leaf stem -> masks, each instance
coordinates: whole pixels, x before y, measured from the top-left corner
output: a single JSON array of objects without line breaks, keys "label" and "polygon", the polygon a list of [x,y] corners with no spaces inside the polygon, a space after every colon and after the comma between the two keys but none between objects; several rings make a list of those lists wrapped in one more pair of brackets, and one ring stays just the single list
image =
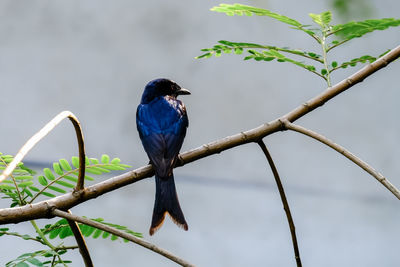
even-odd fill
[{"label": "leaf stem", "polygon": [[325,76],[326,76],[326,80],[328,87],[331,87],[331,83],[330,74],[327,57],[327,52],[326,37],[326,33],[324,30],[322,36],[321,41],[321,45],[323,53],[323,60],[325,68],[327,72]]},{"label": "leaf stem", "polygon": [[32,225],[35,229],[38,234],[46,245],[57,254],[53,257],[57,256],[60,262],[66,267],[68,267],[62,260],[60,256],[57,252],[58,248],[51,244],[45,236],[34,220],[30,220],[30,221]]},{"label": "leaf stem", "polygon": [[9,232],[4,231],[0,232],[0,233],[6,235],[19,237],[25,240],[30,240],[38,242],[44,245],[46,245],[42,240],[35,238],[25,235],[22,235],[18,233],[13,232]]},{"label": "leaf stem", "polygon": [[327,46],[326,52],[328,52],[332,49],[340,45],[341,45],[346,42],[350,40],[351,39],[346,39],[332,46],[328,47]]},{"label": "leaf stem", "polygon": [[[272,49],[275,50],[292,54],[304,57],[309,59],[314,60],[323,64],[324,62],[324,61],[318,58],[309,56],[305,53],[299,51],[299,52],[294,51],[289,49],[281,48],[273,46],[263,46],[259,48],[262,48],[270,50]],[[258,48],[256,47],[252,47],[248,46],[250,47],[241,47],[244,48]]]},{"label": "leaf stem", "polygon": [[56,251],[56,247],[51,244],[47,239],[34,220],[30,220],[30,221],[32,225],[35,229],[37,233],[46,245],[52,249],[54,251]]}]

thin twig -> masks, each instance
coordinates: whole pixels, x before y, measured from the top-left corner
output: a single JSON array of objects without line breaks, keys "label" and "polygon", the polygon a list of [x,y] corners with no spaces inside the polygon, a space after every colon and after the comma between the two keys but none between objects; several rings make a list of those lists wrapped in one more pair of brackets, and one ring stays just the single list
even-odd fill
[{"label": "thin twig", "polygon": [[85,224],[102,230],[108,232],[112,234],[128,240],[155,252],[177,263],[182,266],[192,267],[196,266],[192,264],[163,249],[158,247],[155,245],[149,242],[114,228],[92,220],[79,216],[68,213],[58,209],[51,210],[53,215]]},{"label": "thin twig", "polygon": [[15,156],[13,160],[7,167],[0,176],[0,182],[4,181],[8,177],[27,154],[35,145],[57,126],[60,122],[68,117],[73,124],[77,137],[79,149],[79,164],[80,164],[78,181],[75,190],[78,191],[84,188],[85,160],[85,151],[84,146],[83,135],[81,127],[79,122],[75,115],[69,111],[63,111],[56,116],[39,131],[34,135],[26,142]]},{"label": "thin twig", "polygon": [[291,234],[294,251],[297,267],[301,267],[302,265],[298,246],[294,222],[290,211],[289,204],[286,197],[282,183],[272,157],[267,149],[264,142],[262,140],[258,141],[258,143],[264,154],[265,155],[270,166],[276,182],[278,189],[286,215],[288,222]]},{"label": "thin twig", "polygon": [[286,128],[290,130],[295,131],[308,136],[328,146],[340,153],[344,156],[363,169],[377,180],[391,192],[400,200],[400,191],[389,181],[380,173],[368,164],[353,154],[348,150],[340,145],[335,143],[324,136],[313,131],[292,123],[287,120],[283,120],[282,122]]},{"label": "thin twig", "polygon": [[1,236],[2,235],[6,235],[19,237],[25,240],[30,240],[38,242],[44,245],[46,245],[46,243],[45,243],[41,240],[37,238],[34,238],[30,236],[26,235],[22,235],[15,232],[12,232],[0,231]]},{"label": "thin twig", "polygon": [[[179,167],[194,161],[216,154],[234,147],[252,142],[256,142],[262,138],[279,131],[283,130],[281,121],[286,120],[293,122],[321,106],[339,94],[345,91],[395,60],[400,57],[400,45],[374,62],[366,66],[352,75],[333,86],[327,89],[318,95],[279,118],[247,131],[223,138],[183,153],[179,155],[179,163],[174,167]],[[147,165],[134,170],[87,187],[79,194],[69,193],[47,200],[21,207],[9,208],[0,209],[0,224],[16,223],[28,220],[47,217],[49,213],[49,209],[54,207],[65,210],[69,209],[81,203],[122,187],[152,176],[154,175],[154,171],[151,165]],[[13,168],[7,171],[12,172]]]},{"label": "thin twig", "polygon": [[[78,245],[80,253],[82,257],[86,267],[92,267],[94,266],[88,249],[85,240],[79,227],[76,221],[68,219],[67,220],[69,225],[74,235]],[[70,210],[68,210],[68,213],[71,214]]]}]

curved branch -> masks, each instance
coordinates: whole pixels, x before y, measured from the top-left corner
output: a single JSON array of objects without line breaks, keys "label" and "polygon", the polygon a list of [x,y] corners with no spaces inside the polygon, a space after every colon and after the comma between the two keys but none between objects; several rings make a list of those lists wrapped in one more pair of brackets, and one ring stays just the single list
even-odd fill
[{"label": "curved branch", "polygon": [[[74,235],[78,245],[80,253],[82,257],[85,264],[85,267],[92,267],[94,266],[88,249],[85,240],[79,227],[76,221],[68,219],[67,220],[69,225]],[[72,213],[68,210],[67,214],[71,214]]]},{"label": "curved branch", "polygon": [[[257,142],[266,136],[284,129],[281,121],[287,120],[293,122],[314,110],[344,91],[353,86],[400,57],[400,45],[382,57],[335,85],[327,89],[318,95],[281,117],[270,122],[250,130],[226,137],[186,152],[179,155],[179,161],[176,167],[181,166],[208,156],[213,155],[234,147],[252,142]],[[53,217],[50,208],[55,207],[64,210],[69,209],[83,202],[114,190],[124,186],[152,176],[154,172],[151,165],[147,165],[137,169],[85,188],[77,192],[69,193],[44,201],[20,207],[0,209],[0,224],[15,223],[38,218]]]},{"label": "curved branch", "polygon": [[340,153],[344,156],[363,169],[377,180],[391,192],[400,200],[400,191],[392,184],[381,174],[373,168],[368,164],[359,158],[343,147],[335,143],[324,136],[315,132],[298,125],[291,123],[287,120],[283,120],[282,122],[287,129],[290,130],[295,131],[308,136],[330,147]]},{"label": "curved branch", "polygon": [[258,144],[266,157],[268,162],[270,166],[276,182],[278,189],[286,215],[288,222],[291,234],[293,246],[297,267],[301,267],[302,265],[298,246],[294,222],[292,217],[287,199],[285,193],[280,177],[273,160],[265,144],[261,139],[258,143]]},{"label": "curved branch", "polygon": [[53,209],[51,213],[55,216],[61,217],[69,220],[82,223],[102,230],[130,241],[155,252],[175,262],[182,266],[193,267],[195,265],[188,263],[188,262],[157,246],[149,242],[114,228],[92,220],[82,217],[71,214],[58,209]]},{"label": "curved branch", "polygon": [[75,190],[78,191],[84,188],[84,180],[85,168],[80,166],[85,166],[85,155],[84,142],[82,130],[79,122],[75,115],[69,111],[63,111],[56,116],[39,131],[34,135],[26,142],[15,156],[13,160],[7,167],[0,176],[0,182],[4,181],[14,170],[17,166],[32,148],[42,139],[57,126],[60,122],[66,118],[69,118],[73,125],[76,133],[79,149],[79,164],[80,164],[78,181]]}]

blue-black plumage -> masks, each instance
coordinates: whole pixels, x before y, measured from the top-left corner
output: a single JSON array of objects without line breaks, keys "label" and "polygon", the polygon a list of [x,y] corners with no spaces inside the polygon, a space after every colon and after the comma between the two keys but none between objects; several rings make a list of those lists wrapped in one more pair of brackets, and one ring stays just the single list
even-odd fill
[{"label": "blue-black plumage", "polygon": [[174,223],[188,231],[188,227],[179,203],[174,182],[173,169],[183,142],[189,122],[184,103],[176,98],[179,95],[191,94],[188,90],[180,87],[177,83],[168,79],[161,78],[150,81],[146,86],[139,105],[137,109],[136,120],[138,132],[144,148],[155,171],[156,189],[155,201],[151,226],[149,232],[151,236],[160,228],[165,218],[166,214],[169,214]]}]

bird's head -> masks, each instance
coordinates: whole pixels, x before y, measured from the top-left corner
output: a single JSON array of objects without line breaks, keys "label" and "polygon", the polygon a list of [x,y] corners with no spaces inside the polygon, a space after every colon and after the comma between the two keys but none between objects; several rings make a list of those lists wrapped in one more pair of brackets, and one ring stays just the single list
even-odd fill
[{"label": "bird's head", "polygon": [[176,97],[179,95],[187,95],[191,94],[189,90],[180,87],[178,84],[171,80],[163,78],[159,78],[151,81],[145,86],[141,101],[141,103],[148,103],[152,101],[156,97],[169,95],[170,96]]}]

